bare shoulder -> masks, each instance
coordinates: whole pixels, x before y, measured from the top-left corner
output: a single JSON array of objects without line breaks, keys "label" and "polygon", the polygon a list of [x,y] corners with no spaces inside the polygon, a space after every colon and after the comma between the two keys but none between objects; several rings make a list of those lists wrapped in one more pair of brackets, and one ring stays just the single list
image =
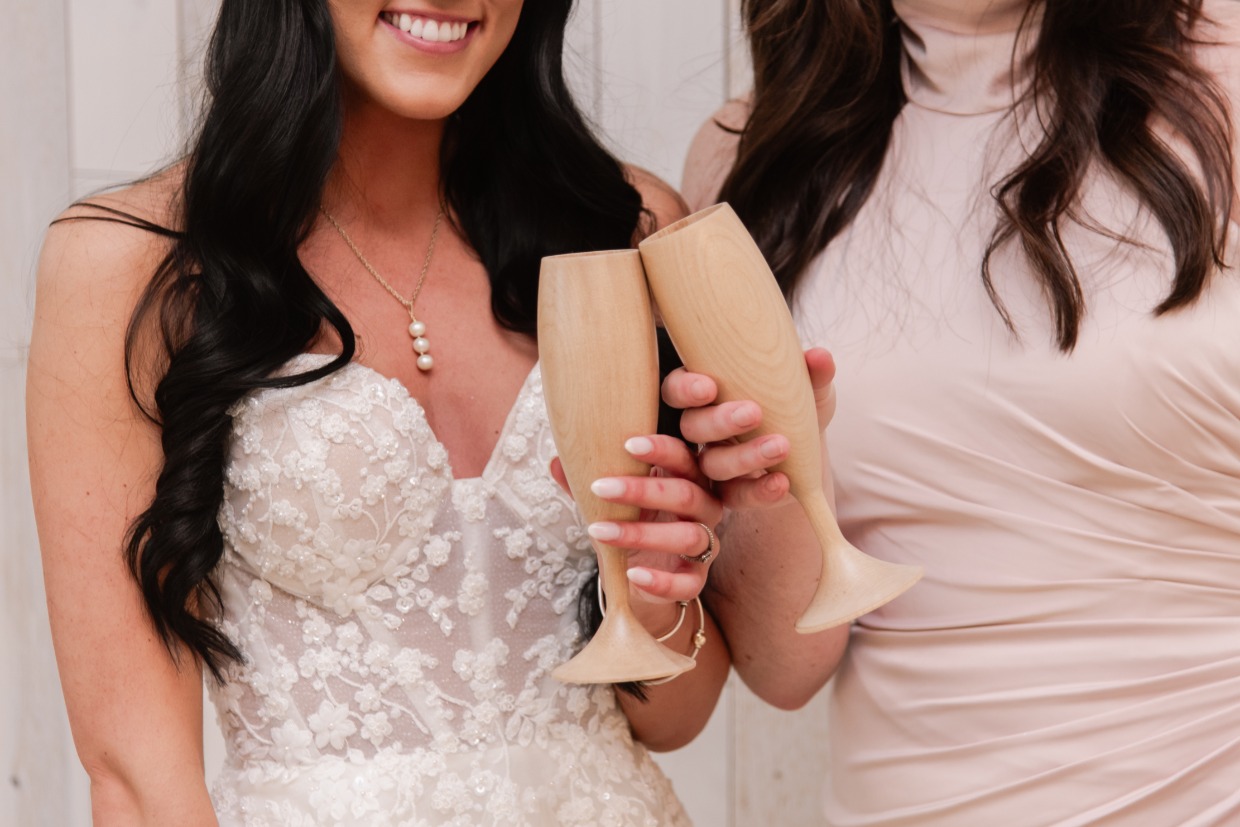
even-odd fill
[{"label": "bare shoulder", "polygon": [[117,295],[131,295],[145,287],[159,263],[168,252],[179,225],[179,202],[183,175],[180,167],[173,167],[149,178],[123,188],[90,196],[68,207],[50,226],[45,237],[38,270],[39,298],[51,300],[65,291],[89,305],[109,304]]},{"label": "bare shoulder", "polygon": [[[49,228],[45,236],[37,269],[35,320],[32,338],[31,368],[36,378],[45,371],[68,378],[66,371],[106,374],[110,383],[123,379],[123,351],[127,328],[142,295],[171,246],[175,234],[180,173],[174,169],[122,189],[93,196],[67,208]],[[92,343],[91,353],[72,345],[73,341]]]},{"label": "bare shoulder", "polygon": [[[1200,65],[1212,76],[1228,109],[1228,115],[1232,128],[1233,152],[1240,162],[1240,0],[1206,0],[1202,8],[1205,20],[1196,33],[1200,45],[1196,53]],[[1240,213],[1240,163],[1235,170],[1237,187],[1235,210]]]},{"label": "bare shoulder", "polygon": [[747,123],[751,107],[749,96],[728,101],[702,124],[689,147],[684,169],[682,189],[689,207],[695,211],[715,202],[722,184],[734,162],[740,133]]},{"label": "bare shoulder", "polygon": [[1222,38],[1234,46],[1240,45],[1240,40],[1236,40],[1240,33],[1240,0],[1207,0],[1203,3],[1202,10],[1205,17],[1223,30],[1228,35]]},{"label": "bare shoulder", "polygon": [[1237,104],[1236,95],[1240,90],[1240,80],[1236,77],[1240,69],[1240,0],[1207,0],[1202,7],[1204,18],[1196,33],[1200,47],[1197,53],[1202,65],[1213,74],[1229,96],[1233,109]]},{"label": "bare shoulder", "polygon": [[685,201],[675,189],[652,172],[639,167],[629,165],[625,167],[625,174],[629,181],[638,191],[642,198],[643,206],[650,212],[654,219],[654,226],[648,229],[653,232],[686,216],[689,212]]},{"label": "bare shoulder", "polygon": [[132,223],[155,226],[172,231],[178,230],[180,223],[180,202],[184,184],[185,164],[181,162],[165,168],[147,177],[126,185],[88,195],[68,207],[57,220],[61,222],[72,219],[111,217],[128,219]]},{"label": "bare shoulder", "polygon": [[[154,272],[154,264],[168,252],[171,237],[180,225],[180,198],[182,175],[180,167],[171,168],[123,188],[89,196],[66,208],[47,231],[40,260],[40,282],[78,278],[103,280],[102,275],[112,276],[103,286],[120,286],[116,280],[140,280]],[[149,261],[151,268],[138,267]]]}]

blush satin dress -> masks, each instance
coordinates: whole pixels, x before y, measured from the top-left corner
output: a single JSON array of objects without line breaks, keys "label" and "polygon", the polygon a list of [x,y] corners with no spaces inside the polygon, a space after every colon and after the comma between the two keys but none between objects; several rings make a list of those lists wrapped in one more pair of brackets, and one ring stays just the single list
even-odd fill
[{"label": "blush satin dress", "polygon": [[[995,286],[1016,327],[1007,330],[981,282],[982,254],[997,216],[990,190],[1041,135],[1035,118],[1012,102],[1028,87],[1019,62],[1037,35],[1017,35],[1026,4],[1009,0],[895,0],[904,43],[903,81],[906,95],[876,189],[851,225],[813,262],[794,310],[806,344],[826,345],[838,361],[838,411],[828,433],[840,524],[854,544],[879,558],[925,566],[925,578],[904,596],[855,623],[847,656],[830,689],[830,765],[821,789],[827,822],[835,827],[995,827],[999,825],[1218,827],[1240,825],[1240,239],[1233,221],[1227,266],[1192,307],[1155,317],[1174,271],[1166,233],[1130,193],[1101,169],[1092,171],[1064,237],[1088,304],[1079,342],[1070,354],[1057,349],[1048,304],[1023,257],[1006,247],[991,262]],[[1240,2],[1208,0],[1200,55],[1236,108],[1240,102]],[[707,124],[686,169],[686,194],[695,208],[710,203],[736,140]],[[720,114],[726,123],[744,124],[744,104],[733,104]]]}]

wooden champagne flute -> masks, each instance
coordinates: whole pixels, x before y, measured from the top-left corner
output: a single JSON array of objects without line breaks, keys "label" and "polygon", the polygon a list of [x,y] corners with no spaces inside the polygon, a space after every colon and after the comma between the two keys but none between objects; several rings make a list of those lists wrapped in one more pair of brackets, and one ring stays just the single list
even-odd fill
[{"label": "wooden champagne flute", "polygon": [[866,555],[844,539],[825,496],[822,479],[823,452],[812,389],[799,340],[789,308],[761,252],[731,207],[725,203],[706,208],[661,230],[638,244],[650,287],[671,340],[689,370],[711,376],[719,387],[718,401],[754,400],[764,412],[761,426],[743,437],[747,439],[782,432],[790,441],[789,458],[775,468],[789,477],[791,493],[803,508],[822,550],[822,572],[816,593],[795,626],[799,632],[810,633],[848,622],[896,598],[921,578],[922,567],[890,563]]},{"label": "wooden champagne flute", "polygon": [[[552,433],[570,490],[587,523],[634,521],[641,514],[638,507],[607,502],[592,494],[590,483],[601,477],[647,475],[650,466],[632,457],[622,446],[628,438],[657,432],[659,381],[655,326],[640,256],[634,249],[544,257],[541,263],[538,305],[538,341],[544,393]],[[552,672],[554,677],[568,683],[609,683],[650,680],[678,675],[694,667],[694,659],[676,653],[656,641],[635,616],[630,605],[627,573],[628,551],[591,538],[597,557],[607,613],[595,635],[578,654]]]}]

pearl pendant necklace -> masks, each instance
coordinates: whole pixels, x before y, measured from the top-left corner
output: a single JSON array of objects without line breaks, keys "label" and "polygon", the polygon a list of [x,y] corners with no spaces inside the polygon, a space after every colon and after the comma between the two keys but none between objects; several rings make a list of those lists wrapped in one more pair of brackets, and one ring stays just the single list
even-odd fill
[{"label": "pearl pendant necklace", "polygon": [[407,330],[412,340],[412,349],[417,354],[416,365],[423,372],[430,371],[434,364],[433,357],[429,354],[430,343],[426,336],[426,325],[415,316],[414,305],[421,291],[428,272],[443,214],[442,207],[437,213],[420,275],[412,295],[407,299],[394,289],[365,258],[344,229],[321,204],[320,211],[333,226],[369,274],[392,296],[405,307],[411,320]]},{"label": "pearl pendant necklace", "polygon": [[416,364],[418,368],[424,371],[429,371],[433,366],[433,357],[429,354],[430,342],[425,336],[427,326],[411,314],[411,322],[408,328],[408,332],[413,340],[412,347],[417,354]]}]

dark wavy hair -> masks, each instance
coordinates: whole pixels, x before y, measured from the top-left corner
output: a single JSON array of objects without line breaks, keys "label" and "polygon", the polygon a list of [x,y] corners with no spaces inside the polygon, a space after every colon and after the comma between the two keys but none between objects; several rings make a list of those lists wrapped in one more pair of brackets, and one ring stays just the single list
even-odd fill
[{"label": "dark wavy hair", "polygon": [[[188,154],[176,230],[111,211],[96,217],[133,224],[170,237],[171,246],[135,310],[126,344],[126,369],[134,391],[139,340],[147,329],[157,329],[166,358],[148,415],[161,426],[164,461],[150,506],[136,519],[126,543],[127,558],[159,635],[174,654],[183,642],[220,681],[225,663],[242,657],[235,644],[213,623],[222,601],[211,575],[224,550],[217,514],[222,502],[231,405],[254,389],[293,386],[318,379],[346,365],[355,353],[355,338],[347,320],[304,269],[297,251],[313,226],[326,178],[336,159],[342,128],[341,89],[330,16],[324,0],[223,0],[207,56],[208,101],[200,131]],[[441,153],[442,197],[490,276],[493,314],[507,329],[535,336],[538,271],[542,256],[631,246],[649,217],[621,165],[595,139],[569,94],[562,71],[563,36],[573,0],[526,2],[510,45],[461,108],[450,117]],[[273,377],[275,370],[307,347],[326,325],[337,331],[341,353],[321,368],[291,376]]]},{"label": "dark wavy hair", "polygon": [[[1193,57],[1198,24],[1203,23],[1202,0],[1043,0],[1040,33],[1026,67],[1033,79],[1023,104],[1037,112],[1045,133],[1041,143],[993,189],[998,220],[986,250],[981,275],[990,298],[1010,329],[1016,331],[991,280],[990,261],[998,247],[1017,241],[1048,295],[1061,351],[1074,348],[1086,308],[1084,292],[1059,230],[1071,216],[1090,163],[1099,162],[1135,193],[1168,233],[1176,271],[1167,293],[1154,310],[1157,315],[1193,302],[1202,292],[1214,267],[1222,267],[1234,192],[1231,124],[1225,98]],[[743,0],[742,11],[749,35],[755,78],[752,112],[741,132],[737,160],[719,197],[731,203],[763,249],[785,294],[791,297],[808,265],[854,218],[873,190],[887,150],[894,120],[905,103],[900,74],[901,36],[891,0]],[[1196,163],[1195,171],[1151,129],[1155,119],[1172,126]],[[1033,26],[1035,3],[1031,2],[1021,27]]]}]

